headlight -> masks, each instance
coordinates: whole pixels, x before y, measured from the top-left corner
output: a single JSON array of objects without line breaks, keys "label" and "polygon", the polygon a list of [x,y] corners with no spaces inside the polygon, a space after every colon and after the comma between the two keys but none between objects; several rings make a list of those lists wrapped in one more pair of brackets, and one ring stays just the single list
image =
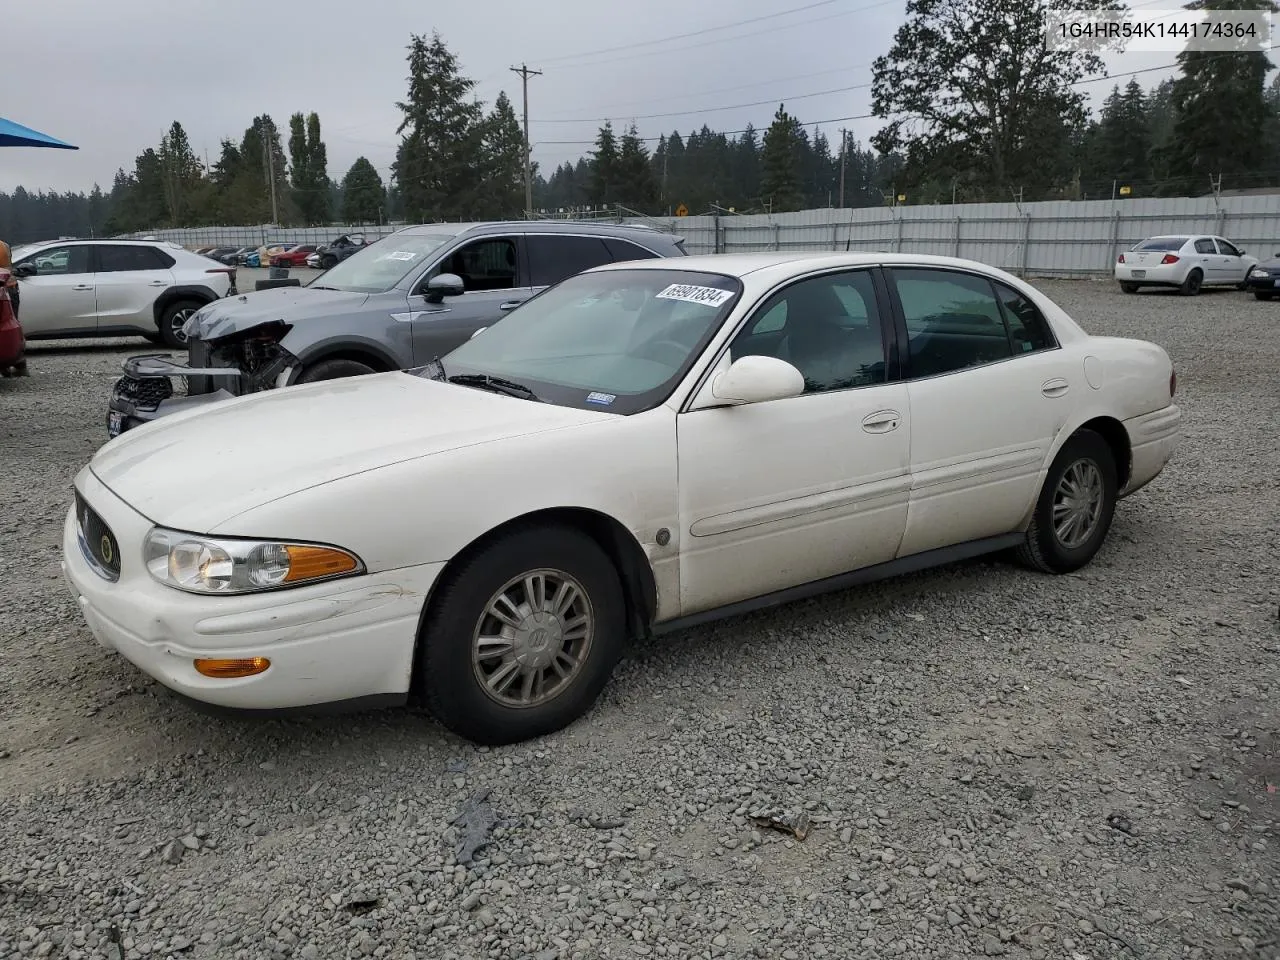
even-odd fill
[{"label": "headlight", "polygon": [[1249,275],[1255,277],[1267,278],[1271,275],[1269,271],[1264,269],[1254,268]]},{"label": "headlight", "polygon": [[202,594],[243,594],[291,587],[364,573],[364,565],[354,554],[336,547],[312,544],[241,539],[208,538],[157,527],[151,530],[144,541],[143,558],[148,571],[157,581],[180,590]]}]

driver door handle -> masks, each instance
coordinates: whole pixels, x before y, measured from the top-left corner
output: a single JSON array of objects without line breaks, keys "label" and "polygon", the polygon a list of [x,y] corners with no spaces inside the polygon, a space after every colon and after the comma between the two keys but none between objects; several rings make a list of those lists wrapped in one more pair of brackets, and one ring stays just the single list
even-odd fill
[{"label": "driver door handle", "polygon": [[499,309],[505,311],[509,311],[514,309],[523,304],[524,301],[520,300],[521,301],[508,301],[499,305]]},{"label": "driver door handle", "polygon": [[901,416],[899,412],[892,410],[880,410],[865,417],[862,421],[863,431],[874,434],[881,434],[890,432],[896,429],[900,422]]},{"label": "driver door handle", "polygon": [[72,287],[73,291],[92,291],[95,287],[92,285],[79,284]]},{"label": "driver door handle", "polygon": [[1069,388],[1068,381],[1062,378],[1053,378],[1042,383],[1042,394],[1049,398],[1055,398],[1060,397],[1066,394]]}]

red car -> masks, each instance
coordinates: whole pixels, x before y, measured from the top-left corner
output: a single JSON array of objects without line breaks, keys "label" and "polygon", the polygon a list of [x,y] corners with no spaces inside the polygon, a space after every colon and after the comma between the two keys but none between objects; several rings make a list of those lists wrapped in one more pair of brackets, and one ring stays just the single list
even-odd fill
[{"label": "red car", "polygon": [[305,244],[294,246],[272,258],[269,266],[278,267],[300,267],[305,266],[307,257],[316,252],[318,246]]},{"label": "red car", "polygon": [[0,376],[21,376],[27,373],[25,357],[25,338],[5,285],[10,275],[8,270],[0,268]]}]

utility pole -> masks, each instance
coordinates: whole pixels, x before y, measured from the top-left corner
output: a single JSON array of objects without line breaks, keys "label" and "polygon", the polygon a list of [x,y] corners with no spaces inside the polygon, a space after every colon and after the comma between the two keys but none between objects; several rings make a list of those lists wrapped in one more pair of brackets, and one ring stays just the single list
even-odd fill
[{"label": "utility pole", "polygon": [[668,173],[669,151],[669,142],[667,147],[663,152],[662,196],[662,201],[670,216],[671,209],[668,200]]},{"label": "utility pole", "polygon": [[529,69],[523,62],[520,67],[510,67],[511,71],[520,75],[522,79],[523,107],[524,165],[525,195],[526,219],[532,219],[532,191],[531,148],[529,136],[528,95],[528,80],[530,76],[538,76],[543,75],[541,71]]},{"label": "utility pole", "polygon": [[841,142],[840,165],[839,196],[839,208],[843,209],[845,205],[846,160],[848,136],[846,130],[842,128],[841,133],[842,140]]},{"label": "utility pole", "polygon": [[275,179],[274,174],[274,128],[270,128],[264,124],[262,127],[264,148],[264,158],[269,185],[273,225],[279,226],[279,222]]}]

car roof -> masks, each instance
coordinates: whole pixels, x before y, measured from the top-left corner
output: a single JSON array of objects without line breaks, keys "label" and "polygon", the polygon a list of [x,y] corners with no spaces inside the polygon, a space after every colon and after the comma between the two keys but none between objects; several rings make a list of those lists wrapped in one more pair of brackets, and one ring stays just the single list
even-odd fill
[{"label": "car roof", "polygon": [[631,224],[612,224],[584,221],[515,220],[502,221],[422,224],[409,227],[397,232],[418,235],[446,232],[454,235],[511,232],[553,234],[584,234],[634,239],[659,237],[666,238],[673,243],[682,238],[651,226]]},{"label": "car roof", "polygon": [[843,252],[815,251],[792,251],[731,254],[705,254],[686,257],[674,262],[669,259],[647,260],[613,263],[594,268],[592,272],[615,270],[642,269],[674,270],[715,273],[741,278],[758,271],[780,268],[785,273],[787,267],[813,269],[883,265],[915,265],[959,268],[994,275],[1004,275],[1004,271],[979,262],[952,257],[920,254],[857,251]]}]

